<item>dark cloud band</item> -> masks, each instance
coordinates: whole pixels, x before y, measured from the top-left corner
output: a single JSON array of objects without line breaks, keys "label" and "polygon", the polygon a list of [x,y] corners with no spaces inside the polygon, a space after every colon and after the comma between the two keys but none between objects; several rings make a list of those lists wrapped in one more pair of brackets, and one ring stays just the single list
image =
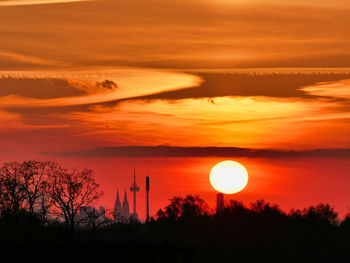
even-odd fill
[{"label": "dark cloud band", "polygon": [[322,149],[298,151],[292,150],[287,151],[270,149],[256,149],[232,147],[189,147],[167,146],[117,146],[115,147],[99,147],[84,151],[53,153],[48,153],[51,154],[66,157],[81,157],[104,158],[138,158],[157,157],[176,158],[180,157],[184,158],[197,157],[237,157],[260,158],[287,158],[310,157],[339,158],[350,158],[350,149]]},{"label": "dark cloud band", "polygon": [[153,100],[157,99],[170,100],[174,100],[192,98],[209,98],[227,96],[261,96],[277,98],[301,98],[305,99],[318,98],[300,89],[303,87],[313,85],[322,82],[326,82],[337,81],[350,78],[350,74],[345,73],[339,74],[330,73],[316,74],[318,73],[310,74],[246,74],[213,73],[194,73],[203,79],[203,83],[199,86],[186,88],[138,97],[132,99]]}]

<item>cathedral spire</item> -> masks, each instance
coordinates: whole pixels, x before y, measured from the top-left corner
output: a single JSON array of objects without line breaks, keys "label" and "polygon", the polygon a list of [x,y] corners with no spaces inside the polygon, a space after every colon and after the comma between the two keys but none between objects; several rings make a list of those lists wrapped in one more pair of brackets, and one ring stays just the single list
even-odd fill
[{"label": "cathedral spire", "polygon": [[117,188],[117,194],[115,203],[114,208],[114,220],[117,221],[118,221],[122,213],[121,204],[119,196],[119,192]]},{"label": "cathedral spire", "polygon": [[127,198],[126,190],[125,188],[124,201],[123,199],[122,210],[122,215],[125,219],[129,219],[130,215],[129,208],[129,204]]},{"label": "cathedral spire", "polygon": [[125,190],[124,199],[124,203],[125,201],[128,202],[127,198],[126,189]]},{"label": "cathedral spire", "polygon": [[117,187],[117,191],[116,202],[120,203],[119,195],[119,191]]}]

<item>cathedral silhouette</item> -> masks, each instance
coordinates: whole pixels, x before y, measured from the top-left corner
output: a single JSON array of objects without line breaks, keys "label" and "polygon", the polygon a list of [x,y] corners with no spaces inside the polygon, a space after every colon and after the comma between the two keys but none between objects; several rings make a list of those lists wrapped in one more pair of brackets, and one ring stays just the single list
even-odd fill
[{"label": "cathedral silhouette", "polygon": [[134,181],[132,185],[130,187],[130,191],[133,192],[134,199],[133,202],[134,207],[133,208],[133,213],[130,213],[129,204],[127,197],[127,193],[125,188],[123,204],[121,204],[119,196],[119,191],[117,188],[117,194],[115,203],[114,208],[114,221],[117,222],[123,222],[123,221],[131,219],[138,220],[138,215],[136,211],[136,193],[141,189],[136,185],[136,181],[135,170],[134,168]]},{"label": "cathedral silhouette", "polygon": [[114,208],[114,221],[121,221],[124,219],[129,219],[130,217],[129,206],[129,202],[128,202],[126,190],[125,189],[124,198],[122,205],[121,204],[119,196],[119,192],[117,188],[117,195]]}]

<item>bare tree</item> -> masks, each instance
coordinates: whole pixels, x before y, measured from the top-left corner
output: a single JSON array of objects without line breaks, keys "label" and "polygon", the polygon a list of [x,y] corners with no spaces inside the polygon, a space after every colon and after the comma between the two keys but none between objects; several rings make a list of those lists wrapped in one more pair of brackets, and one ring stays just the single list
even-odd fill
[{"label": "bare tree", "polygon": [[92,170],[85,169],[83,170],[74,170],[70,171],[61,167],[57,167],[54,173],[49,178],[47,185],[47,192],[50,197],[52,204],[58,213],[58,215],[64,219],[67,229],[74,232],[77,223],[76,218],[80,208],[91,204],[102,196],[102,192],[97,191],[98,185],[95,181]]},{"label": "bare tree", "polygon": [[48,212],[49,206],[48,197],[45,191],[48,178],[55,171],[57,164],[50,161],[46,162],[40,161],[26,161],[22,162],[17,162],[5,163],[0,169],[0,207],[2,214],[7,213],[16,217],[20,211],[24,212],[32,218],[36,217],[41,219],[41,222],[45,221],[46,216]]},{"label": "bare tree", "polygon": [[4,217],[5,214],[14,217],[16,222],[21,211],[25,208],[25,204],[26,194],[23,185],[22,179],[22,174],[21,172],[22,168],[21,163],[15,162],[10,163],[5,163],[0,169],[0,205],[1,213]]},{"label": "bare tree", "polygon": [[31,216],[39,215],[44,219],[48,211],[49,202],[47,200],[46,186],[49,178],[54,172],[56,170],[57,164],[51,161],[46,162],[38,161],[26,161],[21,164],[21,171],[23,183],[23,187],[26,194],[26,200],[28,207],[28,211]]}]

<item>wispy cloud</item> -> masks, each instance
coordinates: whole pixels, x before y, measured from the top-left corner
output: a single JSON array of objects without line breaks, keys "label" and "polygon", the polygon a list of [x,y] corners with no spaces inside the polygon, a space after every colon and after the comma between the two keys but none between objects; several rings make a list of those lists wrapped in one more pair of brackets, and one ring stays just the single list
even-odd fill
[{"label": "wispy cloud", "polygon": [[[0,108],[43,108],[82,105],[89,105],[117,101],[137,96],[142,96],[148,94],[158,93],[162,91],[176,90],[185,87],[197,86],[201,81],[200,77],[190,74],[165,70],[138,69],[124,68],[125,69],[105,70],[75,71],[71,73],[63,71],[45,72],[0,72],[0,83],[3,82],[3,89],[0,93],[3,96],[0,102]],[[42,95],[39,94],[33,95],[41,92]]]},{"label": "wispy cloud", "polygon": [[[288,149],[349,147],[348,131],[350,126],[349,101],[344,97],[332,96],[333,86],[340,85],[343,94],[345,89],[343,84],[349,76],[347,69],[311,69],[305,70],[301,69],[281,70],[272,69],[229,71],[182,71],[139,69],[124,68],[126,69],[108,70],[37,72],[5,72],[0,75],[1,92],[0,109],[18,116],[16,124],[6,123],[15,132],[21,125],[27,129],[31,124],[36,130],[47,127],[64,127],[66,134],[83,145],[154,145],[167,144],[187,146],[197,146],[210,145]],[[63,138],[61,131],[52,129],[44,132]],[[322,87],[323,93],[315,93],[309,87]],[[331,83],[332,87],[326,86]]]},{"label": "wispy cloud", "polygon": [[199,86],[185,88],[172,91],[167,91],[135,98],[145,100],[176,100],[190,98],[202,98],[207,97],[211,98],[225,96],[241,96],[245,97],[252,96],[262,96],[276,98],[291,98],[314,99],[323,96],[331,96],[330,89],[326,92],[311,92],[310,88],[303,87],[317,85],[318,83],[329,82],[338,84],[342,80],[350,78],[350,71],[346,69],[338,70],[332,69],[319,72],[316,68],[307,70],[299,69],[280,70],[276,69],[251,69],[246,71],[232,70],[231,72],[226,70],[222,71],[219,70],[215,71],[210,70],[194,71],[188,70],[189,73],[196,74],[204,80]]},{"label": "wispy cloud", "polygon": [[[52,67],[53,66],[57,67],[58,66],[64,66],[64,63],[61,62],[57,60],[54,60],[46,58],[42,58],[37,56],[33,56],[24,54],[17,53],[5,51],[0,51],[0,57],[1,59],[7,61],[5,60],[11,61],[18,64],[19,65],[42,66]],[[1,3],[0,1],[0,7],[1,5],[2,1]]]},{"label": "wispy cloud", "polygon": [[[243,3],[236,5],[225,5],[217,1],[151,0],[147,1],[141,0],[100,0],[56,5],[54,9],[51,4],[36,6],[1,7],[0,12],[0,33],[2,37],[0,49],[24,56],[62,62],[61,67],[72,68],[84,68],[94,66],[124,66],[174,68],[182,68],[186,66],[194,68],[264,67],[343,67],[350,66],[349,61],[349,7],[348,2],[333,1],[329,4],[306,1],[248,1],[253,3],[246,6],[242,1],[224,1]],[[14,58],[7,57],[0,64],[1,69],[17,69],[24,66],[23,59],[13,62]],[[29,1],[0,1],[2,5],[46,3],[63,3],[63,1],[35,0]],[[50,67],[42,63],[36,65],[25,65],[29,69],[35,66]],[[323,24],[322,30],[318,29]]]},{"label": "wispy cloud", "polygon": [[76,2],[87,1],[91,1],[89,0],[1,0],[0,3],[0,7],[3,6],[17,6],[30,5],[49,4],[65,3]]},{"label": "wispy cloud", "polygon": [[350,100],[350,79],[343,79],[345,80],[337,81],[329,81],[325,82],[317,83],[314,85],[308,86],[301,89],[302,90],[310,94],[317,96],[325,96],[337,98],[348,99]]}]

